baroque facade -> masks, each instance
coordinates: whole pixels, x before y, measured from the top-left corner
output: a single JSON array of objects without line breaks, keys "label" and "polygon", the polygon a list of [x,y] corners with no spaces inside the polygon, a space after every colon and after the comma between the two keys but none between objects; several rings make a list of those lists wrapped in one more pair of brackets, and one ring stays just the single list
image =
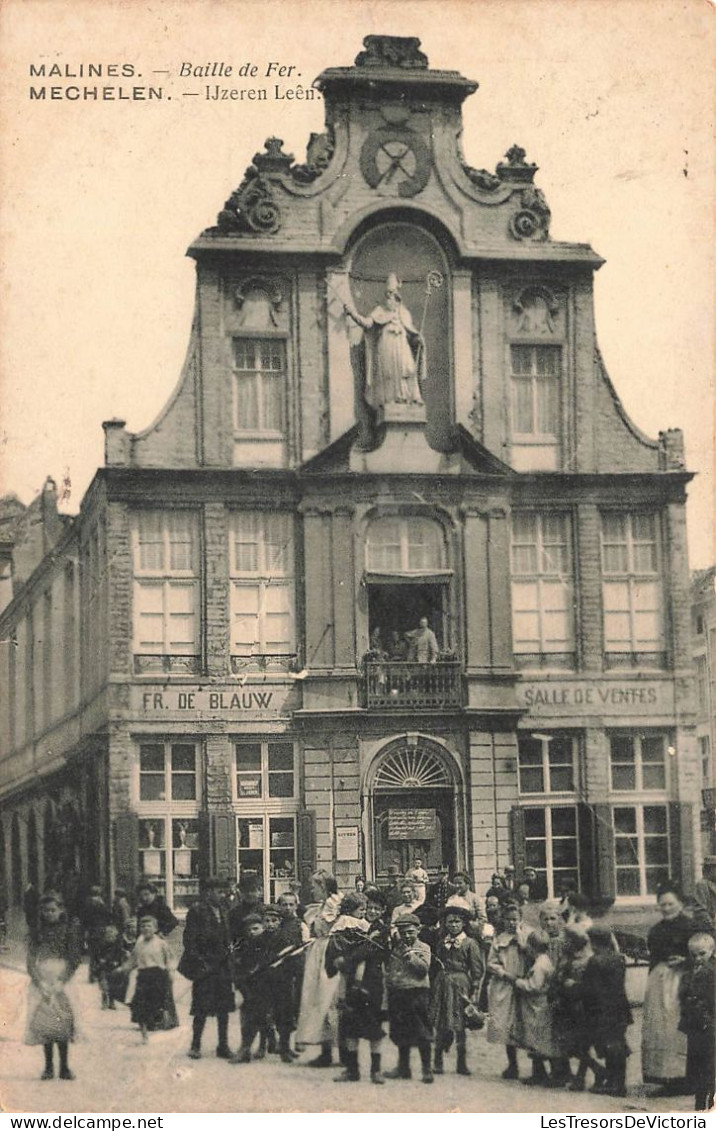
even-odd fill
[{"label": "baroque facade", "polygon": [[270,137],[211,226],[188,248],[197,270],[196,306],[187,359],[176,389],[157,421],[133,435],[119,419],[105,422],[105,459],[73,520],[59,516],[53,482],[28,509],[6,499],[0,531],[5,600],[0,618],[2,867],[10,902],[18,908],[25,885],[61,872],[65,882],[133,885],[143,876],[158,882],[177,911],[194,899],[200,874],[258,872],[268,899],[317,866],[332,869],[344,886],[359,872],[378,878],[420,856],[434,878],[445,868],[468,868],[479,887],[503,864],[534,865],[551,896],[566,880],[624,907],[651,901],[658,881],[673,874],[690,887],[699,845],[700,772],[694,733],[683,445],[678,429],[650,440],[627,418],[602,362],[594,328],[592,278],[603,262],[589,246],[552,240],[549,208],[524,150],[514,144],[494,172],[469,167],[461,149],[461,106],[478,85],[454,72],[431,70],[415,39],[369,36],[353,67],[328,68],[316,81],[326,105],[326,132],[312,136],[302,165]]}]

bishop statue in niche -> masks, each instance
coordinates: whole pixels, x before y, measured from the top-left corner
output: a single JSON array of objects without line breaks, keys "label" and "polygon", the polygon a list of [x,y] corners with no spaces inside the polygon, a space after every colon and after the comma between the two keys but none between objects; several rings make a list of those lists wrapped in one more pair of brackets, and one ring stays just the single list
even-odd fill
[{"label": "bishop statue in niche", "polygon": [[423,404],[422,390],[426,369],[425,345],[422,332],[414,326],[412,315],[402,301],[400,281],[392,271],[387,277],[384,297],[368,316],[361,316],[349,302],[344,305],[345,314],[364,330],[364,398],[371,407],[377,409],[389,404]]}]

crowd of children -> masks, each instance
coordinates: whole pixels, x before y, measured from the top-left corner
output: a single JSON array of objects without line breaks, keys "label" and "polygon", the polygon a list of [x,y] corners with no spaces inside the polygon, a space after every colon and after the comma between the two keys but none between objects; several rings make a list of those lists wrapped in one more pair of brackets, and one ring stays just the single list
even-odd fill
[{"label": "crowd of children", "polygon": [[[468,1076],[467,1031],[487,1024],[487,1040],[506,1047],[505,1080],[520,1079],[519,1049],[529,1056],[532,1074],[522,1083],[584,1091],[591,1072],[593,1093],[626,1096],[627,1031],[633,1019],[625,990],[626,962],[608,925],[590,920],[585,901],[543,902],[531,917],[495,876],[483,910],[465,875],[457,875],[441,909],[425,901],[426,874],[417,860],[407,882],[396,877],[386,890],[360,879],[354,892],[340,894],[334,877],[323,871],[313,875],[310,904],[301,906],[297,891],[286,890],[275,905],[263,905],[256,885],[245,885],[231,902],[220,880],[207,880],[186,919],[179,972],[192,982],[190,1058],[198,1059],[207,1018],[217,1017],[217,1056],[239,1065],[276,1053],[284,1063],[329,1068],[337,1046],[343,1083],[359,1080],[359,1042],[369,1042],[371,1082],[411,1078],[411,1049],[418,1048],[423,1083],[444,1072],[446,1054],[455,1047],[457,1074]],[[98,889],[90,891],[82,922],[68,920],[60,896],[50,891],[40,898],[27,952],[30,987],[26,1043],[44,1045],[44,1080],[54,1076],[53,1049],[58,1046],[60,1079],[72,1079],[67,1052],[76,1027],[70,984],[84,947],[89,955],[89,980],[98,982],[102,1009],[126,1002],[145,1042],[150,1031],[178,1025],[172,987],[174,962],[166,938],[177,922],[156,891],[146,884],[138,895],[136,916],[122,890],[108,909]],[[696,1110],[708,1110],[714,1100],[714,937],[694,926],[686,936],[689,957],[682,957],[677,1011],[686,1049],[686,1087],[696,1098]],[[240,1007],[240,1047],[234,1053],[229,1045],[229,1015]],[[397,1051],[397,1067],[386,1070],[382,1055],[386,1028]],[[315,1059],[302,1059],[313,1045],[321,1049]]]}]

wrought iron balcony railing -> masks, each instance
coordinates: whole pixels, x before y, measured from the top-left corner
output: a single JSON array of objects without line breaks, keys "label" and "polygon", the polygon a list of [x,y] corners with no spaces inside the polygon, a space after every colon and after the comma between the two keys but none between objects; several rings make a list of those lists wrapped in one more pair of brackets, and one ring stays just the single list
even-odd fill
[{"label": "wrought iron balcony railing", "polygon": [[367,708],[441,708],[461,706],[463,701],[462,665],[456,660],[439,660],[434,663],[399,662],[366,660],[363,665],[365,704]]}]

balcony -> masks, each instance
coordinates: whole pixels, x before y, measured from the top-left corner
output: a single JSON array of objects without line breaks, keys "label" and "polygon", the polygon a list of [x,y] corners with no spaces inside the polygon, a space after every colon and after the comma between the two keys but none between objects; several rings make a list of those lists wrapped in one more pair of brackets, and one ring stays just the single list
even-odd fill
[{"label": "balcony", "polygon": [[451,659],[431,663],[397,662],[365,660],[363,665],[364,677],[364,700],[366,708],[381,709],[427,709],[460,707],[463,701],[462,667],[459,661]]}]

